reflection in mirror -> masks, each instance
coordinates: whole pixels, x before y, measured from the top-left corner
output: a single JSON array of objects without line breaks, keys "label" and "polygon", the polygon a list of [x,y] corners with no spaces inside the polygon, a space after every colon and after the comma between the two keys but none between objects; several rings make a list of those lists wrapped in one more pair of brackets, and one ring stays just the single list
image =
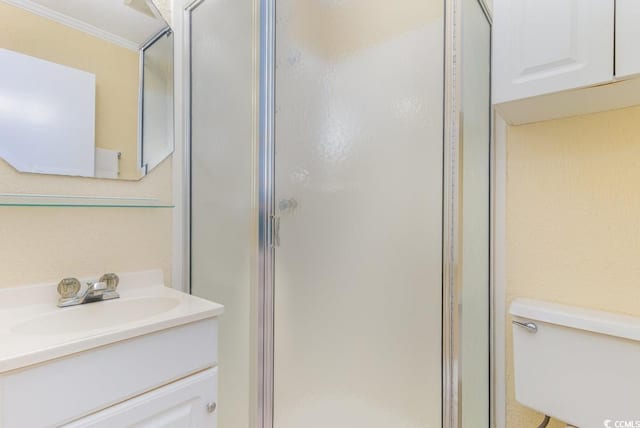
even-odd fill
[{"label": "reflection in mirror", "polygon": [[151,0],[0,0],[0,157],[20,172],[138,180],[173,152],[173,39],[171,31]]},{"label": "reflection in mirror", "polygon": [[151,170],[161,162],[173,149],[173,115],[174,111],[173,92],[173,34],[171,30],[167,29],[151,40],[142,49],[141,83],[142,92],[141,115],[142,119],[141,126],[141,140],[144,144],[140,145],[142,152],[140,157],[144,171]]}]

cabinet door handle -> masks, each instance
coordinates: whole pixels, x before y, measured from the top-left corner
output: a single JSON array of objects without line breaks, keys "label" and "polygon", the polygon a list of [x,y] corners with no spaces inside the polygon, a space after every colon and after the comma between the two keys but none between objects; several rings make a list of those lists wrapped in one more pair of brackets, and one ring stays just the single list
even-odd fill
[{"label": "cabinet door handle", "polygon": [[532,322],[526,322],[528,323],[512,320],[513,324],[521,327],[526,329],[532,333],[537,333],[538,328],[536,324]]},{"label": "cabinet door handle", "polygon": [[208,413],[212,413],[216,410],[217,406],[216,402],[209,402],[207,405],[207,409]]}]

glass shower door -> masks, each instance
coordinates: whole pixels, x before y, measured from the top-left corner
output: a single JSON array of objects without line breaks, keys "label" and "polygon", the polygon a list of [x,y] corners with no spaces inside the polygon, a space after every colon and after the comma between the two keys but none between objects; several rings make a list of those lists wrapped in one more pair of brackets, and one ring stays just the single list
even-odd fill
[{"label": "glass shower door", "polygon": [[276,214],[279,218],[279,246],[275,252],[274,317],[274,428],[430,428],[441,427],[441,376],[443,92],[443,1],[387,0],[300,1],[278,0],[276,13],[275,174]]},{"label": "glass shower door", "polygon": [[223,428],[249,428],[251,424],[251,378],[254,365],[252,358],[253,321],[252,292],[255,275],[254,255],[257,244],[254,186],[256,171],[254,163],[255,141],[252,125],[255,117],[253,97],[256,90],[254,70],[253,8],[251,2],[228,0],[204,0],[193,4],[189,11],[190,68],[191,82],[190,107],[191,191],[190,256],[191,290],[194,295],[218,302],[225,306],[225,314],[219,318],[219,344],[218,363],[219,367],[217,424]]},{"label": "glass shower door", "polygon": [[461,181],[460,185],[462,221],[460,225],[462,254],[461,267],[461,349],[460,372],[462,383],[460,398],[462,405],[461,428],[481,428],[489,426],[490,404],[490,339],[489,335],[490,307],[489,240],[490,236],[490,126],[491,122],[490,83],[490,59],[491,27],[478,0],[463,0],[461,4],[462,20],[462,104],[463,120],[461,132],[463,136],[460,149],[461,163]]}]

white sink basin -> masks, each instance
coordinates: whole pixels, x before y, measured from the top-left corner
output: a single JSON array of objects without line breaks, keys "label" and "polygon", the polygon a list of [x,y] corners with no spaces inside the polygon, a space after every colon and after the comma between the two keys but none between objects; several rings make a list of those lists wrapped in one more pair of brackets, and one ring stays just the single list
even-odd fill
[{"label": "white sink basin", "polygon": [[[161,270],[121,273],[118,289],[121,298],[58,309],[56,305],[58,300],[57,283],[41,284],[12,288],[0,288],[0,374],[122,341],[218,316],[224,311],[221,305],[165,287]],[[99,276],[81,278],[82,283],[94,279]]]},{"label": "white sink basin", "polygon": [[42,335],[47,334],[65,334],[117,326],[127,323],[141,320],[170,311],[179,304],[180,300],[174,297],[158,296],[160,297],[152,297],[121,299],[86,304],[65,308],[58,308],[57,310],[40,315],[15,325],[11,329],[14,333]]}]

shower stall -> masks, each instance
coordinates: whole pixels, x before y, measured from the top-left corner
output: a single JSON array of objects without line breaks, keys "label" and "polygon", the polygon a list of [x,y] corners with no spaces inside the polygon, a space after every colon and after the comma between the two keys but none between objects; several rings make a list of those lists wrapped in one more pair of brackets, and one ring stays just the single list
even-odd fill
[{"label": "shower stall", "polygon": [[188,109],[190,212],[188,217],[191,293],[226,305],[220,328],[218,428],[384,428],[491,427],[490,288],[491,161],[490,66],[490,18],[483,0],[253,0],[199,0],[184,7],[190,82]]}]

